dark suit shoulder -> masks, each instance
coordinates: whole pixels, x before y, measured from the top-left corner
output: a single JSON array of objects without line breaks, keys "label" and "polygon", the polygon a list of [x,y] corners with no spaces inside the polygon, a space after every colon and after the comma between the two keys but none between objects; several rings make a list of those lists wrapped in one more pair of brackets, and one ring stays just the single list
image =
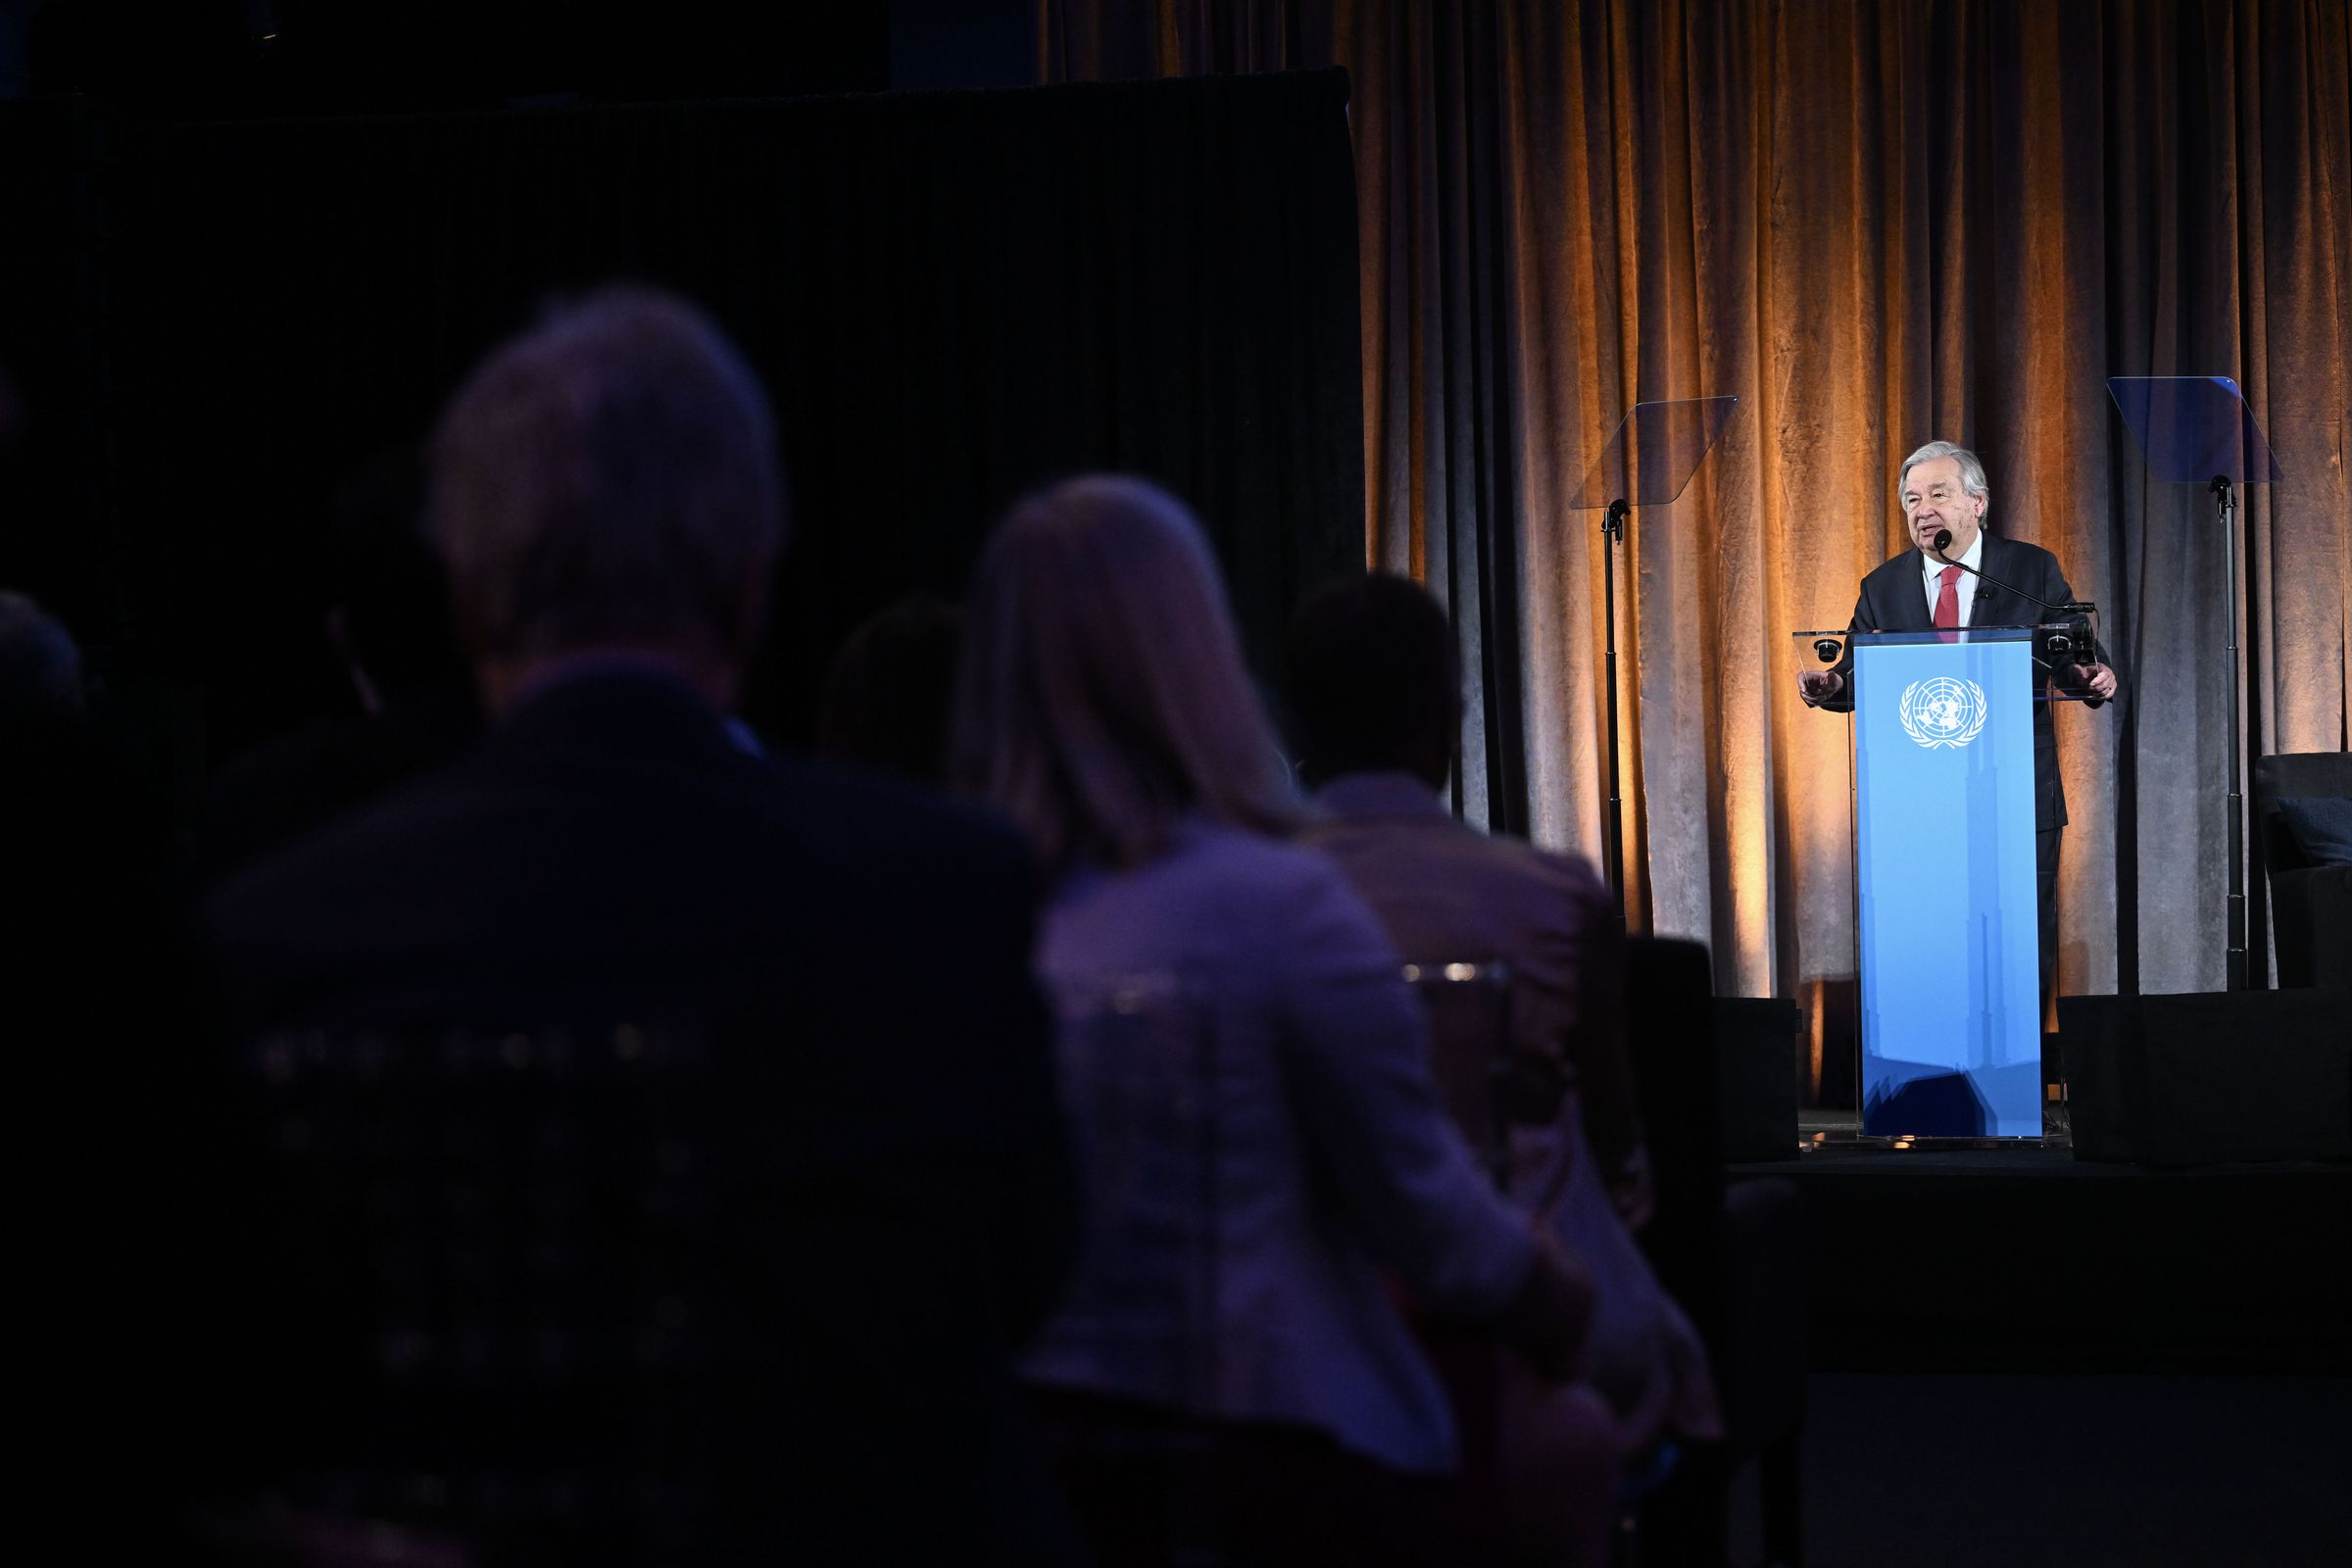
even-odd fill
[{"label": "dark suit shoulder", "polygon": [[1928,619],[1919,584],[1919,554],[1908,548],[1866,573],[1858,588],[1855,623],[1855,630],[1901,630],[1927,626]]},{"label": "dark suit shoulder", "polygon": [[2052,552],[2034,543],[2008,535],[1986,532],[1985,537],[1986,550],[1991,553],[2008,555],[2012,560],[2035,560],[2055,564],[2057,559]]},{"label": "dark suit shoulder", "polygon": [[995,893],[1014,889],[1032,906],[1042,897],[1036,863],[1025,839],[1009,821],[993,811],[892,774],[796,757],[782,757],[769,765],[777,808],[822,822],[825,832],[849,857],[870,867],[906,867],[975,879]]},{"label": "dark suit shoulder", "polygon": [[198,888],[216,885],[340,817],[461,757],[478,736],[479,720],[458,705],[405,704],[377,717],[329,720],[268,741],[227,761],[208,784],[200,810],[192,863],[192,880]]},{"label": "dark suit shoulder", "polygon": [[1868,572],[1863,580],[1866,587],[1891,586],[1906,579],[1918,577],[1922,570],[1920,554],[1916,549],[1906,548]]},{"label": "dark suit shoulder", "polygon": [[983,853],[1026,860],[1025,843],[1013,825],[1000,813],[899,775],[856,765],[786,755],[775,759],[771,766],[780,783],[825,796],[844,813],[845,826],[919,848],[937,842],[962,843]]},{"label": "dark suit shoulder", "polygon": [[1984,564],[1986,570],[1997,571],[1996,562],[2018,576],[2047,573],[2053,576],[2063,576],[2058,560],[2052,552],[2023,540],[1988,533],[1985,537]]},{"label": "dark suit shoulder", "polygon": [[220,887],[205,910],[216,956],[243,1016],[261,1020],[460,1014],[474,1003],[529,1017],[550,1001],[599,1011],[728,1001],[780,1009],[792,973],[875,977],[907,953],[962,981],[996,965],[1021,973],[1038,906],[1037,878],[1019,836],[981,812],[923,791],[791,757],[761,759],[728,743],[712,719],[709,735],[687,724],[644,727],[636,736],[537,730],[498,737],[466,760],[329,827]]}]

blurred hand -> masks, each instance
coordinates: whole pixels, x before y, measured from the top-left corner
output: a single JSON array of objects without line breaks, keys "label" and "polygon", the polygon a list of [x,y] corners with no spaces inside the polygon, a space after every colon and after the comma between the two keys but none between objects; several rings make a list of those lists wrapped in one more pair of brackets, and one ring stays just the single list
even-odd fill
[{"label": "blurred hand", "polygon": [[1493,1326],[1497,1337],[1517,1350],[1545,1381],[1566,1383],[1580,1377],[1585,1344],[1592,1313],[1594,1290],[1589,1271],[1545,1232],[1538,1232],[1536,1255],[1520,1288]]},{"label": "blurred hand", "polygon": [[1817,707],[1823,702],[1837,696],[1844,687],[1843,677],[1837,670],[1803,670],[1798,675],[1800,696],[1807,706]]}]

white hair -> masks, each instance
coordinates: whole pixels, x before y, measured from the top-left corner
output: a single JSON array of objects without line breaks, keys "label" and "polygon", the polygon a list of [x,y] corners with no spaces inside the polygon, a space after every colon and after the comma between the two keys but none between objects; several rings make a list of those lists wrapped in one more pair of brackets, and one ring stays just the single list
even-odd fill
[{"label": "white hair", "polygon": [[749,365],[704,314],[676,297],[638,287],[614,287],[559,308],[541,325],[500,347],[476,369],[447,407],[431,448],[430,532],[445,562],[462,628],[477,656],[543,657],[640,639],[744,653],[757,634],[758,606],[784,534],[781,483],[767,400]]},{"label": "white hair", "polygon": [[1936,440],[1924,445],[1912,453],[1899,466],[1897,478],[1898,501],[1909,470],[1924,463],[1948,458],[1956,461],[1964,493],[1977,498],[1988,498],[1989,491],[1985,470],[1980,459],[1972,452],[1951,441]]}]

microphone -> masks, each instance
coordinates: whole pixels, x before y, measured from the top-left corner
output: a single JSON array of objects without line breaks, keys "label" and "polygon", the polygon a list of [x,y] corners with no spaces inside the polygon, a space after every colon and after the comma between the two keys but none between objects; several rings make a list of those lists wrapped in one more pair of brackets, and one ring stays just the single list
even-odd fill
[{"label": "microphone", "polygon": [[2082,602],[2052,603],[1987,575],[1959,562],[1952,561],[1943,553],[1953,539],[1950,530],[1939,528],[1933,539],[1932,549],[1936,559],[1948,565],[1953,565],[1979,578],[1982,585],[1975,597],[1981,601],[1988,596],[1988,588],[2000,588],[2014,593],[2047,609],[2070,614],[2095,613],[2095,605]]},{"label": "microphone", "polygon": [[1944,553],[1953,538],[1950,530],[1939,528],[1931,541],[1934,558],[1979,578],[1980,586],[1974,597],[1979,603],[1989,597],[1991,588],[1999,587],[2071,618],[2063,625],[2045,626],[2035,640],[2037,651],[2050,657],[2045,663],[2061,661],[2072,662],[2087,652],[2095,657],[2095,643],[2082,619],[2096,613],[2096,606],[2087,602],[2052,603],[1949,559]]}]

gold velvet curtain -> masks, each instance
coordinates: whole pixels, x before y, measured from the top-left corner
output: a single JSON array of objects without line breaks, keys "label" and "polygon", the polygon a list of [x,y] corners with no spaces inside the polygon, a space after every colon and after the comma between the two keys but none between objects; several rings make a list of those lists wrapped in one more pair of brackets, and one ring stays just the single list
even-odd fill
[{"label": "gold velvet curtain", "polygon": [[1794,701],[1789,632],[1845,623],[1859,576],[1901,547],[1892,466],[1926,439],[1962,440],[1988,464],[1993,526],[2055,551],[2079,595],[2095,600],[2130,700],[2058,717],[2071,820],[2062,878],[2062,986],[2069,991],[2215,989],[2223,982],[2225,548],[2203,491],[2151,480],[2103,387],[2107,374],[2232,374],[2243,386],[2288,478],[2242,491],[2246,720],[2255,752],[2343,749],[2351,707],[2352,11],[2339,0],[1041,0],[1041,79],[1346,66],[1358,178],[1368,559],[1420,576],[1452,604],[1469,658],[1462,802],[1471,817],[1595,852],[1604,800],[1599,514],[1564,509],[1621,414],[1639,399],[1738,394],[1739,412],[1680,503],[1636,512],[1618,568],[1630,893],[1635,923],[1710,941],[1726,991],[1799,995],[1852,973],[1846,723]]}]

